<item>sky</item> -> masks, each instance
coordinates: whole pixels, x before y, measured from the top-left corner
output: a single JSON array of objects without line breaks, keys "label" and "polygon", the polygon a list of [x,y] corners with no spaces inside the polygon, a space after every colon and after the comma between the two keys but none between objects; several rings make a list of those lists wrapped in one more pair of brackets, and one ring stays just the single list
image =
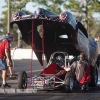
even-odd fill
[{"label": "sky", "polygon": [[[34,7],[33,8],[34,3],[30,2],[28,4],[27,2],[25,9],[31,11],[29,12],[34,12],[35,9],[39,7],[38,6]],[[0,18],[4,16],[2,16],[2,11],[6,10],[3,8],[2,8],[5,4],[5,0],[0,0]]]},{"label": "sky", "polygon": [[3,10],[5,10],[1,7],[5,5],[5,4],[4,0],[1,0],[0,5],[0,17],[3,15],[1,15]]},{"label": "sky", "polygon": [[[28,10],[33,13],[38,7],[38,6],[31,2],[29,2],[28,4],[27,2],[25,9]],[[5,5],[5,0],[0,0],[0,18],[4,16],[2,16],[2,11],[6,9],[3,8],[1,7]],[[100,14],[94,14],[93,17],[98,18],[100,19]],[[34,4],[36,7],[33,7]]]}]

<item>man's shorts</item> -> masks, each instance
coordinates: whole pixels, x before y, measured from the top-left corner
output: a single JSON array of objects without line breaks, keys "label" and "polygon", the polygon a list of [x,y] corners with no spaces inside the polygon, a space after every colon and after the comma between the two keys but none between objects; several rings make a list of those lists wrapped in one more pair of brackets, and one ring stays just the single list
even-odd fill
[{"label": "man's shorts", "polygon": [[0,57],[0,70],[8,69],[7,68],[6,60],[5,59],[1,59]]}]

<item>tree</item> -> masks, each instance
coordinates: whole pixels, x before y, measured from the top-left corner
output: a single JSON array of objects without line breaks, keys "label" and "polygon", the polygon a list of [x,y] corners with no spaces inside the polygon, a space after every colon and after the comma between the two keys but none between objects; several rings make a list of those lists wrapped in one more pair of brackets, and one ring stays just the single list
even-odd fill
[{"label": "tree", "polygon": [[[30,12],[23,9],[22,8],[26,6],[24,5],[30,1],[28,0],[20,0],[22,1],[18,0],[10,0],[10,5],[11,15],[13,12],[20,11],[26,12],[26,14],[30,14]],[[3,17],[4,16],[0,21],[0,33],[5,34],[7,34],[7,29],[8,15],[8,10],[6,9],[6,10],[2,12]],[[18,34],[18,26],[16,25],[14,25],[13,32],[14,37],[14,41],[16,41],[17,43],[18,39],[18,37],[17,39],[18,35],[17,32]],[[3,8],[8,8],[8,0],[5,0],[6,4],[7,5],[3,6]],[[12,30],[11,29],[11,31],[12,31]]]},{"label": "tree", "polygon": [[[60,12],[65,10],[72,12],[77,19],[78,19],[84,23],[84,25],[86,28],[88,32],[89,33],[90,33],[93,38],[94,36],[99,33],[97,33],[99,29],[96,19],[94,19],[92,15],[95,13],[96,13],[100,12],[100,1],[98,0],[31,0],[35,3],[37,3],[37,5],[38,5],[45,8],[58,14],[62,13]],[[96,28],[93,28],[94,27]]]},{"label": "tree", "polygon": [[[98,29],[99,31],[99,26],[98,22],[100,21],[98,21],[95,19],[94,19],[92,15],[95,13],[96,13],[100,12],[100,0],[32,0],[31,1],[35,2],[34,3],[34,4],[40,7],[42,7],[48,10],[52,11],[57,14],[59,14],[63,11],[69,11],[73,13],[76,18],[82,21],[82,23],[86,23],[84,24],[88,31],[88,33],[90,33],[93,38],[96,34],[99,34],[98,31],[99,33]],[[23,10],[20,8],[22,8],[24,4],[30,1],[30,0],[20,0],[22,1],[18,0],[11,0],[11,6],[12,12]],[[0,25],[0,30],[2,27],[3,32],[6,33],[7,25],[6,26],[7,18],[7,10],[1,13],[4,15],[4,19],[1,20]],[[6,5],[3,7],[7,8],[7,0],[4,1],[6,1]],[[30,14],[30,12],[24,10],[24,12],[27,12],[25,13]],[[16,34],[16,29],[15,32]]]},{"label": "tree", "polygon": [[57,14],[58,14],[62,11],[61,7],[65,0],[32,0],[32,1],[41,7],[54,12]]},{"label": "tree", "polygon": [[64,3],[63,6],[64,8],[71,11],[72,12],[77,13],[77,18],[79,18],[83,23],[84,21],[85,28],[87,29],[88,33],[90,33],[93,38],[96,34],[99,34],[97,33],[99,29],[97,22],[93,17],[92,15],[97,12],[98,14],[100,11],[100,1],[98,0],[68,0],[68,3]]},{"label": "tree", "polygon": [[[19,11],[23,11],[23,10],[22,7],[24,7],[25,3],[29,2],[27,1],[29,0],[20,0],[22,1],[18,0],[10,0],[11,4],[10,3],[11,7],[10,6],[11,10],[11,14],[14,12]],[[8,10],[6,9],[6,10],[2,12],[3,17],[4,16],[0,21],[0,29],[4,30],[3,31],[3,34],[6,34],[7,32],[7,26],[8,14]],[[8,8],[8,0],[5,0],[6,4],[7,5],[3,6],[3,8]],[[24,11],[25,12],[28,14],[30,14],[30,12],[25,10]]]}]

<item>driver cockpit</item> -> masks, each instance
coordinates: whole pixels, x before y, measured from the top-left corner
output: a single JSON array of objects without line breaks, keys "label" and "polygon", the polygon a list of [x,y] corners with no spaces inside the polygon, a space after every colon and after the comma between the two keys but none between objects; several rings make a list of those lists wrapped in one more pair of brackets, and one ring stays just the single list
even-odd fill
[{"label": "driver cockpit", "polygon": [[49,61],[48,66],[51,64],[55,64],[54,63],[59,65],[60,66],[64,65],[64,66],[68,65],[68,54],[64,52],[54,52],[51,56]]}]

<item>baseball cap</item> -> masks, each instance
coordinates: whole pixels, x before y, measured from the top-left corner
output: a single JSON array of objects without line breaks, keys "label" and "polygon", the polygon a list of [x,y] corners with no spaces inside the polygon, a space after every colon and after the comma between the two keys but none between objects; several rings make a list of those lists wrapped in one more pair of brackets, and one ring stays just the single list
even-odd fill
[{"label": "baseball cap", "polygon": [[10,33],[9,32],[6,36],[6,40],[7,39],[13,38],[13,35]]}]

